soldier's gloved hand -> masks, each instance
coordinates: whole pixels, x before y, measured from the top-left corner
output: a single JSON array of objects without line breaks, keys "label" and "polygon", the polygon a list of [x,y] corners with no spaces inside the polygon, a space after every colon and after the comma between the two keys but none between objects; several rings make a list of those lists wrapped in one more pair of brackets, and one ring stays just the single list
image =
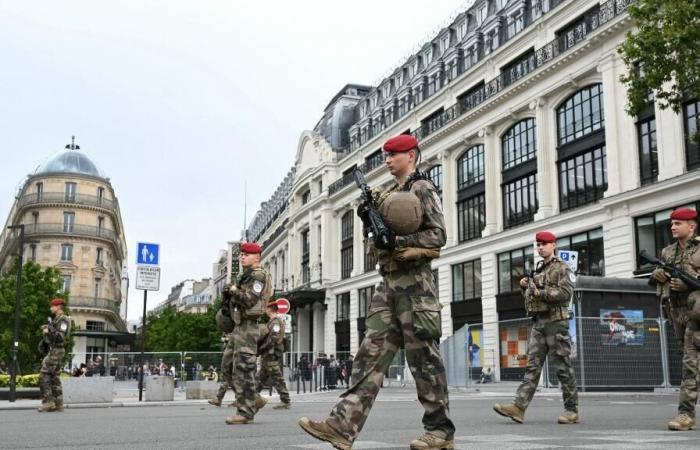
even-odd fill
[{"label": "soldier's gloved hand", "polygon": [[375,247],[379,249],[386,250],[394,250],[396,247],[396,235],[391,229],[387,229],[387,233],[386,236],[387,240],[387,244],[383,243],[379,236],[375,236],[374,241]]},{"label": "soldier's gloved hand", "polygon": [[675,291],[683,292],[687,292],[689,289],[687,285],[681,280],[676,278],[671,278],[670,284],[670,288]]},{"label": "soldier's gloved hand", "polygon": [[656,268],[652,273],[652,278],[659,283],[666,283],[670,277],[668,273],[666,273],[663,269],[659,268]]},{"label": "soldier's gloved hand", "polygon": [[366,226],[369,226],[369,212],[370,208],[368,206],[365,202],[361,202],[358,207],[357,210],[357,214],[358,216]]}]

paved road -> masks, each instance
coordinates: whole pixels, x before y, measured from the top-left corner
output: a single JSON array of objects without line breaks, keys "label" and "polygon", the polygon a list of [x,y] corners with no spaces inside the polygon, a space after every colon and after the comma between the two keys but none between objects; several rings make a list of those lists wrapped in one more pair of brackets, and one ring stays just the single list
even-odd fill
[{"label": "paved road", "polygon": [[[202,405],[68,409],[63,413],[42,414],[32,411],[0,411],[0,448],[47,448],[168,449],[180,448],[205,449],[330,449],[309,437],[295,425],[298,418],[305,415],[315,418],[325,417],[338,393],[322,393],[298,397],[291,411],[274,411],[268,405],[256,418],[256,424],[236,427],[225,425],[224,420],[231,410]],[[494,402],[508,400],[499,395],[464,393],[453,393],[451,397],[452,416],[457,426],[456,449],[537,449],[560,448],[599,449],[700,449],[700,430],[681,433],[665,431],[665,421],[674,414],[677,395],[581,395],[582,424],[573,426],[556,425],[556,417],[561,411],[561,399],[553,393],[536,396],[526,417],[526,424],[520,425],[496,415],[491,409]],[[410,389],[391,388],[382,390],[365,429],[353,448],[364,449],[407,448],[409,441],[421,433],[421,408]]]}]

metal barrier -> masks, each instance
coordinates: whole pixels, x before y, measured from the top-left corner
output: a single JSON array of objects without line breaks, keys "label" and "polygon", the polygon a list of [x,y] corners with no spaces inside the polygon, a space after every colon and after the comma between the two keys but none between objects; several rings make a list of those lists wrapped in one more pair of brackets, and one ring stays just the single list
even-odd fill
[{"label": "metal barrier", "polygon": [[146,352],[142,361],[140,352],[90,352],[88,353],[70,353],[68,363],[64,369],[73,376],[114,376],[116,381],[132,381],[138,389],[138,376],[140,368],[143,368],[145,376],[166,374],[174,377],[176,382],[183,379],[181,371],[183,363],[183,352]]},{"label": "metal barrier", "polygon": [[[572,342],[571,361],[580,389],[621,388],[667,388],[680,385],[681,355],[680,346],[667,320],[654,318],[643,318],[628,311],[626,316],[618,311],[612,310],[601,317],[577,317],[570,320],[570,335]],[[498,355],[493,354],[493,349],[485,350],[483,342],[483,324],[466,325],[439,344],[446,368],[448,384],[455,387],[469,387],[475,383],[493,381],[493,375],[489,376],[488,368],[494,369],[499,364],[501,380],[521,381],[527,361],[527,346],[532,320],[527,318],[492,323],[490,328],[498,328]],[[543,386],[556,387],[558,383],[555,367],[549,365],[549,357],[543,369]]]}]

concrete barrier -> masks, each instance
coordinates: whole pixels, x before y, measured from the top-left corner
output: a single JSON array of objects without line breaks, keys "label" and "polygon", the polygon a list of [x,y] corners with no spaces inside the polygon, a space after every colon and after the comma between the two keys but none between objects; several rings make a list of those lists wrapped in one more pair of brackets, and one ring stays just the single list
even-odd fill
[{"label": "concrete barrier", "polygon": [[145,393],[145,401],[174,401],[174,381],[173,377],[156,375],[151,375],[146,378]]},{"label": "concrete barrier", "polygon": [[210,399],[215,398],[218,392],[219,383],[207,380],[203,380],[199,381],[190,381],[186,382],[186,400],[195,399]]},{"label": "concrete barrier", "polygon": [[63,390],[63,400],[65,404],[86,403],[109,403],[113,402],[114,390],[114,377],[87,377],[65,378],[61,379]]}]

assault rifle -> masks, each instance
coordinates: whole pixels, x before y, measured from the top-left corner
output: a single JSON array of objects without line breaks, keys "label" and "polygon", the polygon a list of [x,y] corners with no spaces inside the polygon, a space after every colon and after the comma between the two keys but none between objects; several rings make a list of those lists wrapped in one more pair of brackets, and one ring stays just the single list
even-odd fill
[{"label": "assault rifle", "polygon": [[48,327],[48,333],[42,335],[42,339],[40,343],[40,352],[42,357],[47,355],[50,350],[51,341],[50,343],[50,337],[54,331],[53,322],[52,318],[48,316],[46,324],[42,327]]},{"label": "assault rifle", "polygon": [[639,254],[640,258],[644,261],[655,265],[671,275],[671,278],[677,278],[684,282],[688,287],[690,291],[700,290],[700,279],[676,267],[672,266],[657,258],[647,253],[646,250],[642,250]]},{"label": "assault rifle", "polygon": [[375,247],[379,249],[392,250],[395,248],[395,235],[385,224],[377,208],[373,198],[371,190],[367,184],[362,172],[356,168],[353,173],[355,182],[361,193],[361,199],[366,211],[366,216],[370,230],[368,237],[373,238]]}]

